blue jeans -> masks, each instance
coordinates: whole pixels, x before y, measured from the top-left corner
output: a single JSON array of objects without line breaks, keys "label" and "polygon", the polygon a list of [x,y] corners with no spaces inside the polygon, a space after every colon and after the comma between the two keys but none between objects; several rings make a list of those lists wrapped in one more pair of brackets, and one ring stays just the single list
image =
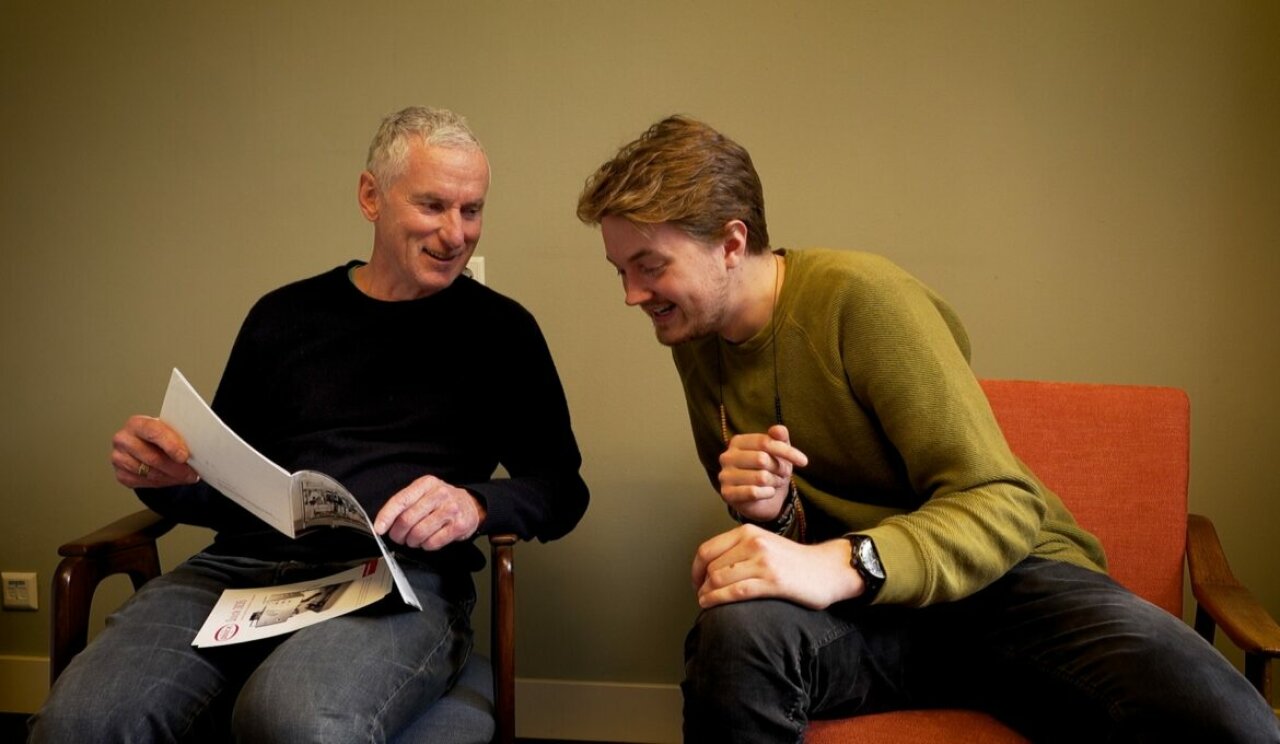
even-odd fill
[{"label": "blue jeans", "polygon": [[193,638],[224,588],[277,585],[331,575],[351,564],[314,565],[205,554],[196,555],[172,571],[148,583],[108,620],[106,629],[63,671],[41,711],[30,722],[31,742],[179,742],[223,741],[284,743],[293,742],[381,742],[392,737],[449,688],[471,649],[470,613],[475,589],[467,572],[444,574],[409,559],[399,560],[423,607],[422,613],[404,606],[394,594],[361,610],[280,637],[210,649],[191,647]]},{"label": "blue jeans", "polygon": [[784,601],[760,600],[720,606],[701,613],[686,642],[684,737],[686,742],[801,742],[807,721],[911,708],[960,707],[985,710],[1036,742],[1178,741],[1229,742],[1278,742],[1280,737],[1275,714],[1249,683],[1212,647],[1181,621],[1129,592],[1104,575],[1059,562],[1030,557],[990,586],[963,600],[923,608],[885,607],[843,603],[815,612]]}]

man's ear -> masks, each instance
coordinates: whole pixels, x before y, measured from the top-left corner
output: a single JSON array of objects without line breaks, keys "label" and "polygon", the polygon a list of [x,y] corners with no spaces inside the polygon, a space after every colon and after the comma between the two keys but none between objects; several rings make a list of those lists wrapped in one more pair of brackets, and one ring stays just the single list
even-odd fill
[{"label": "man's ear", "polygon": [[371,171],[365,170],[360,174],[357,196],[358,202],[361,212],[368,221],[372,222],[376,221],[379,215],[379,196],[377,183]]},{"label": "man's ear", "polygon": [[725,224],[722,246],[727,267],[732,268],[736,267],[746,258],[748,241],[748,227],[740,220],[732,220]]}]

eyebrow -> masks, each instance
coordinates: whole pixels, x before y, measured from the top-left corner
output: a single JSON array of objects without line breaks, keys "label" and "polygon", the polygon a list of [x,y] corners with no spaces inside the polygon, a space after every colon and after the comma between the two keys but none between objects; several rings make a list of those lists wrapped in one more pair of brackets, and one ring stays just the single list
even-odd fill
[{"label": "eyebrow", "polygon": [[[651,248],[646,246],[640,249],[626,259],[625,263],[632,264],[656,254]],[[605,257],[607,262],[617,267],[613,260],[606,255]]]},{"label": "eyebrow", "polygon": [[[428,191],[417,194],[412,197],[415,202],[437,202],[452,203],[451,199],[437,193]],[[478,200],[463,202],[461,206],[466,207],[483,207],[486,199],[482,198]]]}]

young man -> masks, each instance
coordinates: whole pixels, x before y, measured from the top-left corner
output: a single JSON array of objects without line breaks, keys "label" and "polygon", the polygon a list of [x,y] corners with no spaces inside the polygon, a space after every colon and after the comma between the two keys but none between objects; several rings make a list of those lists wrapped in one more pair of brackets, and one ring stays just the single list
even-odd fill
[{"label": "young man", "polygon": [[[371,539],[349,530],[325,530],[290,541],[206,485],[186,463],[188,453],[179,435],[158,419],[135,415],[114,438],[112,459],[117,479],[158,512],[218,531],[214,545],[140,589],[60,677],[43,711],[32,721],[33,742],[189,741],[350,742],[390,739],[448,690],[471,650],[469,616],[475,597],[470,573],[484,563],[471,539],[479,533],[508,532],[548,540],[567,534],[583,515],[588,499],[563,391],[544,339],[531,315],[515,302],[461,275],[480,238],[490,171],[484,151],[461,117],[444,110],[409,108],[385,118],[373,142],[357,193],[360,210],[374,228],[370,261],[355,261],[266,294],[250,311],[232,350],[212,407],[246,441],[287,470],[322,470],[348,486],[392,546],[424,609],[416,612],[392,598],[284,637],[207,650],[190,646],[196,632],[224,588],[281,584],[329,575],[379,553]],[[484,400],[458,394],[463,386],[488,391]],[[511,477],[491,479],[500,462]]]},{"label": "young man", "polygon": [[1274,714],[1246,680],[1185,625],[1109,580],[1100,543],[1079,527],[1063,504],[1010,452],[969,365],[969,339],[954,312],[931,290],[883,258],[851,251],[770,249],[761,185],[746,150],[705,124],[678,115],[657,123],[590,176],[579,201],[579,219],[601,225],[607,258],[622,279],[626,302],[649,315],[659,341],[673,348],[700,459],[738,526],[700,545],[692,569],[701,613],[686,644],[685,739],[690,742],[798,742],[809,719],[931,705],[986,709],[1036,741],[1279,741]]}]

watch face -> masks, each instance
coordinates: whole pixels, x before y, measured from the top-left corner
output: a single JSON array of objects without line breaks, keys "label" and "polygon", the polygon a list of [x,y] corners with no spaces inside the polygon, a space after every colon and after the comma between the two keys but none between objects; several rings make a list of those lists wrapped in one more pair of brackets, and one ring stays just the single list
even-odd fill
[{"label": "watch face", "polygon": [[873,542],[868,538],[864,538],[858,541],[858,560],[864,566],[868,573],[878,578],[883,579],[885,575],[884,571],[880,563],[878,555]]}]

